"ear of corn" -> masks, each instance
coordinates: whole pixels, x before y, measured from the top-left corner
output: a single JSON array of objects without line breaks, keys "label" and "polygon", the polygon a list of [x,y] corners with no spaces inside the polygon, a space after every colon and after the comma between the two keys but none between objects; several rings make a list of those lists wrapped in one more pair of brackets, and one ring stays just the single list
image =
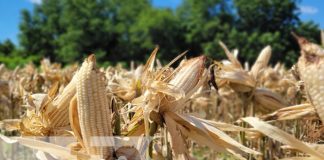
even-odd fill
[{"label": "ear of corn", "polygon": [[271,55],[271,48],[272,47],[268,46],[264,48],[259,55],[256,61],[252,67],[250,72],[254,78],[257,78],[258,73],[263,69],[265,69],[269,62]]},{"label": "ear of corn", "polygon": [[294,33],[291,34],[296,38],[296,39],[298,42],[301,49],[302,56],[305,58],[310,62],[314,60],[312,55],[319,56],[319,57],[324,56],[324,48],[316,44],[310,42],[306,39],[304,37],[300,37]]},{"label": "ear of corn", "polygon": [[204,70],[204,64],[206,57],[204,56],[199,56],[201,57],[194,58],[187,61],[182,65],[179,67],[178,71],[175,76],[169,83],[171,85],[175,87],[176,89],[185,91],[184,92],[184,93],[188,93],[189,91],[195,87],[199,80]]},{"label": "ear of corn", "polygon": [[82,139],[88,153],[90,154],[99,155],[107,159],[112,159],[112,149],[107,145],[112,145],[108,138],[112,137],[111,116],[111,110],[110,106],[105,90],[105,79],[104,74],[99,71],[96,67],[96,63],[94,55],[90,55],[84,62],[80,69],[79,74],[76,85],[77,85],[77,99],[79,120]]},{"label": "ear of corn", "polygon": [[[174,90],[178,90],[183,91],[184,95],[185,96],[180,99],[169,102],[170,100],[165,99],[161,102],[162,104],[159,111],[163,112],[168,110],[177,111],[175,110],[180,110],[185,106],[183,105],[179,105],[184,103],[206,82],[207,78],[206,71],[204,66],[206,58],[205,56],[199,56],[201,57],[194,58],[189,60],[185,62],[176,69],[176,72],[174,78],[170,80],[169,84],[170,84],[173,89]],[[172,107],[169,106],[174,106]]]},{"label": "ear of corn", "polygon": [[316,109],[318,114],[322,121],[323,123],[324,121],[324,49],[321,47],[315,44],[308,42],[305,38],[299,37],[295,35],[301,48],[301,55],[298,61],[298,67],[301,80],[304,82],[309,101],[313,104]]},{"label": "ear of corn", "polygon": [[53,107],[47,108],[45,112],[47,115],[48,113],[48,118],[52,126],[65,126],[69,124],[68,107],[70,103],[71,100],[76,93],[76,84],[78,77],[78,71],[73,77],[71,81],[64,89],[62,93],[53,100]]},{"label": "ear of corn", "polygon": [[301,78],[304,82],[309,101],[313,104],[316,109],[318,114],[323,122],[324,122],[324,98],[323,100],[324,94],[324,63],[318,64],[319,65],[313,64],[305,66],[302,61],[302,59],[300,59],[298,67],[299,67],[301,75]]}]

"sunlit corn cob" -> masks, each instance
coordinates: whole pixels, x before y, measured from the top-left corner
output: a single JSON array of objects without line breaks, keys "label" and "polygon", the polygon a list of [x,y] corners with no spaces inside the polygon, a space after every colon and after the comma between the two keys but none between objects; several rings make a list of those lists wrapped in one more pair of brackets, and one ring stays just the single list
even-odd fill
[{"label": "sunlit corn cob", "polygon": [[[159,109],[159,113],[167,111],[174,111],[179,110],[185,106],[184,104],[186,100],[190,98],[190,97],[199,87],[206,78],[205,70],[204,65],[206,58],[204,55],[199,57],[187,60],[178,67],[175,70],[172,74],[174,74],[174,76],[168,83],[171,90],[167,95],[176,95],[171,93],[176,90],[183,93],[183,96],[177,99],[177,96],[171,97],[173,96],[168,96],[168,98],[162,99],[162,102],[158,101],[165,95],[157,97],[157,93],[153,99],[151,96],[150,101],[147,105],[161,105]],[[133,118],[131,123],[128,128],[130,131],[143,117],[138,115],[143,115],[144,113],[144,119],[148,119],[149,115],[142,112],[142,110],[138,110]],[[159,116],[156,120],[152,114],[150,116],[151,120],[156,121],[154,122],[159,122]],[[178,100],[171,99],[173,98]],[[145,96],[145,94],[142,95]]]},{"label": "sunlit corn cob", "polygon": [[76,72],[69,84],[65,87],[62,93],[63,94],[58,95],[53,101],[53,103],[52,107],[46,109],[47,115],[48,113],[48,118],[50,122],[51,125],[56,127],[65,126],[69,124],[68,111],[68,107],[71,100],[76,93],[76,83],[78,78],[78,72]]},{"label": "sunlit corn cob", "polygon": [[[174,78],[170,80],[169,84],[175,88],[175,89],[183,92],[185,97],[181,100],[179,101],[174,101],[174,103],[182,103],[182,100],[188,98],[197,90],[199,89],[198,84],[202,84],[203,83],[198,83],[205,77],[204,74],[205,68],[204,66],[206,58],[205,56],[201,56],[194,58],[190,59],[179,66],[175,71],[176,73]],[[169,107],[162,106],[160,110],[163,111],[170,109],[173,110],[177,110],[180,108],[174,107],[171,108]],[[170,104],[166,105],[169,106]]]},{"label": "sunlit corn cob", "polygon": [[299,58],[298,63],[298,67],[301,80],[305,82],[304,83],[308,97],[309,101],[313,104],[318,114],[322,121],[323,123],[324,121],[324,58],[323,60],[324,54],[324,49],[321,47],[315,44],[308,42],[305,38],[294,35],[298,41],[299,44],[301,49],[301,55]]},{"label": "sunlit corn cob", "polygon": [[204,64],[206,57],[204,56],[199,56],[201,57],[194,58],[189,60],[185,62],[180,66],[176,69],[179,69],[175,76],[169,83],[179,89],[184,91],[184,93],[188,93],[189,91],[195,87],[199,80],[204,70]]},{"label": "sunlit corn cob", "polygon": [[[108,159],[112,159],[112,153],[111,148],[106,145],[111,144],[107,138],[112,135],[111,120],[111,112],[109,102],[105,92],[105,80],[104,73],[101,73],[96,67],[96,61],[94,55],[90,55],[84,62],[79,72],[77,83],[77,94],[78,110],[80,125],[82,139],[88,153],[94,155],[99,155],[103,158]],[[103,147],[97,146],[99,145]]]},{"label": "sunlit corn cob", "polygon": [[256,61],[252,67],[250,71],[250,74],[256,78],[257,78],[258,74],[261,70],[266,68],[269,62],[271,55],[271,48],[272,47],[268,46],[264,48],[260,53]]}]

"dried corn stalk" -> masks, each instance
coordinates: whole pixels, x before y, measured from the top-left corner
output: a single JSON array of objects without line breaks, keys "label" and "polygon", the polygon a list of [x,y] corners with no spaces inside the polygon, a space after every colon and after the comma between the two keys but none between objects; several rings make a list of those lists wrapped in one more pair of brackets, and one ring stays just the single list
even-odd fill
[{"label": "dried corn stalk", "polygon": [[[218,84],[220,84],[220,88],[226,87],[227,85],[238,93],[243,101],[247,101],[245,99],[251,100],[252,98],[254,104],[258,104],[263,107],[259,109],[264,111],[264,108],[271,110],[275,110],[287,106],[287,102],[279,95],[271,90],[265,89],[260,86],[260,77],[262,77],[264,71],[265,71],[270,59],[271,55],[271,47],[269,46],[265,47],[260,53],[256,61],[252,67],[250,71],[244,70],[239,62],[231,52],[227,49],[226,45],[220,42],[220,44],[224,50],[227,56],[230,61],[227,65],[225,62],[215,74],[214,72]],[[247,93],[248,96],[243,95],[243,97],[241,93]],[[245,102],[244,107],[245,107],[249,104]]]},{"label": "dried corn stalk", "polygon": [[[181,63],[179,67],[177,67],[171,75],[172,76],[165,86],[161,92],[155,91],[158,93],[150,92],[144,92],[143,97],[140,97],[136,100],[144,100],[150,97],[150,101],[143,106],[143,110],[141,107],[136,112],[129,126],[129,131],[139,134],[138,128],[144,124],[140,122],[143,114],[145,123],[145,107],[150,108],[156,108],[159,110],[151,110],[150,115],[151,120],[158,124],[164,123],[171,137],[171,145],[175,158],[186,159],[190,159],[188,148],[185,141],[188,138],[194,140],[203,145],[209,146],[219,152],[227,152],[232,153],[239,158],[244,159],[239,155],[245,153],[260,154],[240,144],[213,126],[208,124],[203,125],[203,120],[197,119],[194,117],[187,117],[186,113],[180,114],[175,113],[183,108],[198,89],[205,84],[207,76],[204,67],[206,58],[204,56],[200,56]],[[178,97],[178,92],[182,93],[183,96]],[[141,104],[138,101],[136,104]],[[145,129],[148,130],[149,126]],[[142,135],[144,132],[142,129]]]}]

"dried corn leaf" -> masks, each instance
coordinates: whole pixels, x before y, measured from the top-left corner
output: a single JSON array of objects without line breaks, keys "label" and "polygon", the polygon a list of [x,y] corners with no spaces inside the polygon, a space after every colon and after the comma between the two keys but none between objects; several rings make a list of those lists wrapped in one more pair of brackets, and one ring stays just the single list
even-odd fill
[{"label": "dried corn leaf", "polygon": [[[323,155],[324,153],[324,144],[320,144],[308,143],[304,143],[307,145],[311,148],[312,148],[317,151],[322,153]],[[297,150],[297,148],[287,145],[283,145],[285,146],[281,146],[282,149],[291,150]]]},{"label": "dried corn leaf", "polygon": [[166,83],[161,81],[155,81],[151,82],[151,83],[150,87],[156,91],[154,92],[158,92],[163,93],[170,96],[175,98],[176,100],[180,100],[179,99],[184,97],[185,96],[185,92],[183,90],[176,88],[171,84]]},{"label": "dried corn leaf", "polygon": [[169,114],[164,114],[165,124],[166,122],[166,127],[171,136],[171,145],[174,152],[176,156],[180,156],[183,155],[187,157],[189,153],[188,148],[186,145],[186,141],[184,139],[183,134],[181,131],[180,127],[173,119]]},{"label": "dried corn leaf", "polygon": [[280,160],[316,160],[317,158],[310,156],[312,157],[291,157],[279,159]]},{"label": "dried corn leaf", "polygon": [[242,120],[248,123],[254,127],[257,130],[273,139],[285,144],[292,146],[293,146],[299,150],[315,157],[318,159],[324,159],[324,155],[317,151],[311,148],[291,135],[283,131],[278,128],[260,120],[260,119],[253,117],[245,117],[247,118],[242,118]]},{"label": "dried corn leaf", "polygon": [[222,122],[220,122],[209,120],[198,118],[197,118],[193,116],[189,116],[192,117],[196,118],[194,119],[198,119],[198,120],[209,125],[217,128],[223,131],[235,132],[239,132],[243,131],[248,132],[256,132],[256,130],[247,128],[245,128],[231,124]]},{"label": "dried corn leaf", "polygon": [[77,105],[77,98],[78,97],[74,96],[71,101],[70,103],[69,110],[69,115],[70,125],[73,132],[73,134],[76,138],[83,148],[85,148],[85,146],[84,146],[81,134],[80,121],[79,121]]},{"label": "dried corn leaf", "polygon": [[223,49],[225,51],[226,55],[232,64],[236,67],[240,69],[243,69],[241,64],[234,55],[230,52],[225,44],[221,41],[219,43],[220,45]]},{"label": "dried corn leaf", "polygon": [[235,69],[236,70],[228,71],[221,71],[218,75],[217,73],[216,78],[222,79],[228,81],[228,82],[243,85],[252,88],[254,87],[256,83],[254,79],[249,75],[247,71]]},{"label": "dried corn leaf", "polygon": [[269,114],[262,116],[262,119],[267,121],[274,120],[279,120],[277,121],[284,120],[292,120],[310,116],[316,114],[315,108],[312,105],[308,104],[300,104],[302,105],[297,105],[283,108],[276,111],[270,114]]},{"label": "dried corn leaf", "polygon": [[[169,112],[167,112],[176,122],[182,125],[186,128],[189,128],[189,132],[195,132],[201,135],[207,139],[209,141],[214,140],[214,145],[218,146],[216,148],[222,147],[226,150],[228,151],[232,151],[236,153],[244,154],[244,152],[252,154],[259,155],[260,153],[244,146],[238,142],[236,141],[225,133],[218,129],[200,120],[195,117],[184,114],[180,114]],[[198,142],[206,145],[210,143],[211,142],[202,141]],[[211,148],[214,148],[213,144]],[[195,137],[191,137],[189,138],[193,138]]]},{"label": "dried corn leaf", "polygon": [[98,158],[89,156],[89,155],[71,150],[68,148],[64,147],[51,143],[45,142],[38,140],[30,138],[18,137],[7,137],[0,134],[0,139],[1,139],[7,143],[11,143],[10,144],[14,143],[18,143],[20,144],[28,147],[34,149],[48,153],[64,159],[79,159],[83,160],[90,159],[100,159]]},{"label": "dried corn leaf", "polygon": [[16,130],[20,130],[20,127],[21,119],[7,119],[0,121],[0,130],[12,131]]}]

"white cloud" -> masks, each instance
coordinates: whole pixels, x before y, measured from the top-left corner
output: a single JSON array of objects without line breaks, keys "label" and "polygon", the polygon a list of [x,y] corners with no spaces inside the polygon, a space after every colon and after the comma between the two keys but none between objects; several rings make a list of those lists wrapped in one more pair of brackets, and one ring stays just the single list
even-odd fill
[{"label": "white cloud", "polygon": [[42,2],[42,0],[30,0],[28,1],[34,4],[41,4]]},{"label": "white cloud", "polygon": [[300,5],[300,9],[301,13],[306,14],[314,14],[318,13],[318,8],[311,6],[306,6],[302,5],[301,7]]}]

